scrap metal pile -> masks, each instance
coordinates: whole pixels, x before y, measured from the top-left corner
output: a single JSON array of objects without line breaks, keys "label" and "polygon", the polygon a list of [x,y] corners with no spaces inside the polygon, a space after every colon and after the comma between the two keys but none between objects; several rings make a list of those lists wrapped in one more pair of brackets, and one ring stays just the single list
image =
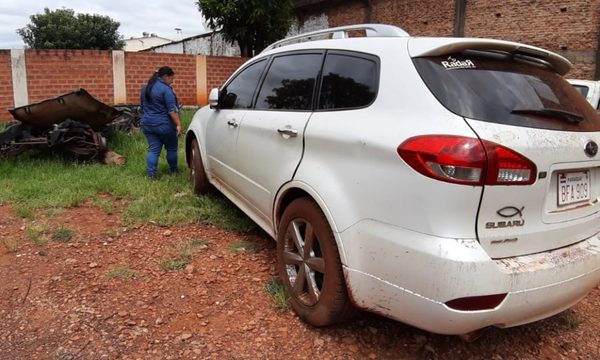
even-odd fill
[{"label": "scrap metal pile", "polygon": [[79,89],[52,99],[44,100],[38,103],[22,106],[8,110],[16,121],[11,122],[0,135],[0,157],[15,156],[29,149],[38,149],[54,151],[68,152],[87,159],[95,159],[103,161],[107,153],[106,137],[110,136],[114,131],[130,132],[133,128],[139,126],[139,114],[137,108],[128,106],[116,107],[109,106],[92,97],[85,89]]}]

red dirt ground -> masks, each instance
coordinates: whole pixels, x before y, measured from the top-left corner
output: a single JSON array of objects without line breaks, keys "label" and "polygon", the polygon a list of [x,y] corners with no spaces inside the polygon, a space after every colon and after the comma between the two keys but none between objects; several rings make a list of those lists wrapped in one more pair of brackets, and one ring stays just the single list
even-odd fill
[{"label": "red dirt ground", "polygon": [[[477,342],[467,343],[457,337],[436,335],[372,314],[362,314],[352,322],[336,327],[317,329],[304,324],[289,310],[278,310],[265,289],[266,284],[275,277],[274,265],[275,257],[274,242],[267,237],[239,235],[206,225],[177,226],[169,228],[147,225],[129,229],[124,228],[119,215],[110,215],[90,205],[65,210],[61,214],[39,211],[34,214],[35,221],[20,219],[8,205],[0,206],[0,359],[350,359],[600,359],[600,287],[596,289],[575,307],[552,318],[512,329],[490,329]],[[186,268],[180,271],[167,272],[161,269],[160,261],[176,254],[179,246],[194,239],[208,241],[208,247],[195,249]],[[67,243],[50,239],[46,245],[34,245],[30,229],[38,227],[49,238],[61,225],[74,230],[74,237]],[[134,271],[140,278],[129,280],[110,276],[118,266]],[[255,245],[255,250],[231,251],[230,245],[243,240]]]}]

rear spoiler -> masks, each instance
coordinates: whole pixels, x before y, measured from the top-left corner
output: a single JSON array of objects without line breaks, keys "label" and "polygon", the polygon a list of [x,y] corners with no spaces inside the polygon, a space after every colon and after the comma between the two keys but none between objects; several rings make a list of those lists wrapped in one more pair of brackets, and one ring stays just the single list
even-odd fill
[{"label": "rear spoiler", "polygon": [[564,75],[570,70],[572,65],[570,61],[562,56],[550,51],[540,48],[515,42],[489,39],[469,38],[410,38],[408,46],[410,57],[438,56],[442,56],[467,50],[490,51],[496,51],[509,53],[523,56],[531,60],[539,61],[549,66],[561,75]]}]

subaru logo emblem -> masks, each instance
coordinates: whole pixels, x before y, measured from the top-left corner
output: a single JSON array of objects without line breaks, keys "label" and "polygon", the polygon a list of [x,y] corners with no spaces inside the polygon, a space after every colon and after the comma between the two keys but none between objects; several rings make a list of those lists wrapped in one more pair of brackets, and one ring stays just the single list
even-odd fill
[{"label": "subaru logo emblem", "polygon": [[598,146],[596,142],[592,141],[588,141],[585,145],[584,151],[585,153],[588,157],[594,157],[598,152]]}]

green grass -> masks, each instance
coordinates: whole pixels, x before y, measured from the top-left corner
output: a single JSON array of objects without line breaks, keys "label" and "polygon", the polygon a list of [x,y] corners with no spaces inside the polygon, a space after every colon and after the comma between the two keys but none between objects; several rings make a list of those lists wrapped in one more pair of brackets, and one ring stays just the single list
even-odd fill
[{"label": "green grass", "polygon": [[276,308],[282,310],[286,310],[290,308],[289,300],[289,296],[285,289],[283,284],[281,280],[277,278],[275,278],[266,283],[265,289],[273,301]]},{"label": "green grass", "polygon": [[52,208],[45,210],[44,213],[48,218],[54,218],[64,213],[64,209],[62,208]]},{"label": "green grass", "polygon": [[109,271],[106,275],[107,278],[110,279],[116,278],[124,280],[136,280],[141,278],[141,275],[140,275],[133,270],[126,266],[117,266]]},{"label": "green grass", "polygon": [[[179,167],[183,174],[173,176],[167,175],[169,171],[164,150],[159,163],[160,181],[149,181],[145,176],[145,160],[147,148],[146,140],[140,131],[132,134],[116,133],[109,140],[108,148],[128,158],[125,166],[106,165],[90,161],[77,160],[72,157],[29,151],[15,158],[0,160],[0,203],[10,203],[13,207],[34,210],[44,208],[60,209],[76,206],[90,200],[109,213],[116,211],[106,198],[100,198],[98,194],[110,194],[109,199],[114,198],[125,199],[126,205],[122,213],[125,225],[153,222],[162,225],[169,225],[187,223],[206,223],[237,232],[257,231],[258,227],[232,204],[221,195],[197,196],[192,193],[188,170],[185,161],[184,138],[180,137],[179,148]],[[190,123],[193,111],[182,111],[182,120],[184,128]]]},{"label": "green grass", "polygon": [[26,205],[19,205],[21,206],[16,206],[14,209],[17,215],[23,219],[33,219],[34,217],[33,209]]},{"label": "green grass", "polygon": [[71,240],[74,235],[74,230],[73,230],[68,227],[64,225],[60,225],[53,233],[52,236],[52,240],[64,242],[67,242]]},{"label": "green grass", "polygon": [[115,210],[114,209],[113,201],[109,199],[101,198],[97,196],[95,196],[93,200],[94,205],[104,210],[108,215],[114,214]]}]

